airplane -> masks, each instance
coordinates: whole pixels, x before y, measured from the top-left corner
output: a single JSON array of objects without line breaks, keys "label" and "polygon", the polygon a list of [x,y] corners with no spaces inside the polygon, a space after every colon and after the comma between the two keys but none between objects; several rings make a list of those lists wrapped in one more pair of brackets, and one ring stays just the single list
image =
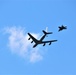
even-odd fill
[{"label": "airplane", "polygon": [[46,36],[48,34],[52,34],[52,32],[47,32],[43,30],[44,35],[39,39],[41,40],[38,40],[29,33],[27,34],[31,37],[27,39],[30,40],[30,39],[34,40],[30,42],[32,43],[35,42],[34,46],[32,47],[34,48],[39,44],[43,44],[44,47],[46,43],[50,43],[48,44],[51,45],[51,43],[57,41],[57,40],[44,41],[43,40]]},{"label": "airplane", "polygon": [[64,25],[57,27],[60,29],[57,31],[62,31],[63,29],[67,29],[67,26],[62,26]]}]

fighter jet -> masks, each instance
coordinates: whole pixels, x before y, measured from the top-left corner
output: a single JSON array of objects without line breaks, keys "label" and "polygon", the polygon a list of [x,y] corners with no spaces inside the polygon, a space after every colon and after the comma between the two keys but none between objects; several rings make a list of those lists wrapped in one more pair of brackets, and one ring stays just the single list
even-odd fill
[{"label": "fighter jet", "polygon": [[57,27],[60,29],[57,31],[61,31],[68,28],[66,27],[68,26],[62,26],[64,25]]},{"label": "fighter jet", "polygon": [[31,43],[35,42],[33,43],[35,43],[33,47],[34,48],[39,44],[43,44],[44,47],[46,43],[50,43],[48,44],[51,45],[51,43],[57,41],[57,40],[44,41],[42,40],[47,36],[45,35],[52,34],[52,32],[47,32],[43,30],[44,35],[39,39],[41,40],[39,40],[34,37],[29,33],[28,34],[30,38],[28,38],[28,40],[32,39]]}]

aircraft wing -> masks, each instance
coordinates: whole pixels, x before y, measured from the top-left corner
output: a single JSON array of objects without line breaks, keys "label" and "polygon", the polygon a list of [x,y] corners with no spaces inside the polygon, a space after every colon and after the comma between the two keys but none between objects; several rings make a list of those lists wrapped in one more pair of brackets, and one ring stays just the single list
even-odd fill
[{"label": "aircraft wing", "polygon": [[48,41],[43,41],[40,43],[45,43],[56,42],[58,40],[52,40]]},{"label": "aircraft wing", "polygon": [[33,40],[36,44],[38,40],[35,38],[29,33],[28,34],[32,40]]},{"label": "aircraft wing", "polygon": [[62,28],[60,26],[57,28]]}]

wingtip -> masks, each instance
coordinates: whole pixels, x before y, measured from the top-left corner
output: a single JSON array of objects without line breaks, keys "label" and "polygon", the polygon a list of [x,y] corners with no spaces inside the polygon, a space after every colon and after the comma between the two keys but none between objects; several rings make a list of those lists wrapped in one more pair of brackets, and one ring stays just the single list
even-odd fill
[{"label": "wingtip", "polygon": [[51,34],[53,34],[53,32],[48,33]]},{"label": "wingtip", "polygon": [[58,41],[57,39],[56,41]]},{"label": "wingtip", "polygon": [[29,34],[28,32],[27,34]]},{"label": "wingtip", "polygon": [[57,31],[60,32],[60,30]]},{"label": "wingtip", "polygon": [[53,32],[50,33],[53,34]]}]

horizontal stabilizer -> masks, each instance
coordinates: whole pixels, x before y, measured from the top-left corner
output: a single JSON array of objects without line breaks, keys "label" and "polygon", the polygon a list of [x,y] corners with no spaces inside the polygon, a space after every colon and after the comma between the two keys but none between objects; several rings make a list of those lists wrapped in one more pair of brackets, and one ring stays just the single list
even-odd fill
[{"label": "horizontal stabilizer", "polygon": [[48,34],[52,34],[52,32],[47,32],[43,30],[43,32],[45,35]]}]

